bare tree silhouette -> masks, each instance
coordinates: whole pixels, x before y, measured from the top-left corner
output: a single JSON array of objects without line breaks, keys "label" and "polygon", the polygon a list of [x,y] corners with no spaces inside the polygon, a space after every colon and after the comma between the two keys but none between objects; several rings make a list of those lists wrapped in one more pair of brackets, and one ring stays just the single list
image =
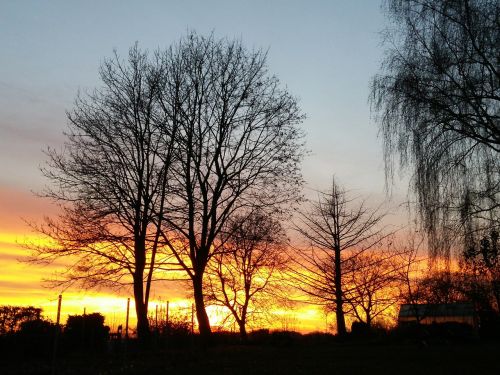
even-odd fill
[{"label": "bare tree silhouette", "polygon": [[295,260],[297,266],[291,270],[296,286],[319,304],[323,305],[335,312],[336,318],[337,333],[341,336],[346,334],[345,314],[349,311],[346,299],[351,291],[348,282],[348,275],[358,272],[363,272],[361,261],[363,254],[381,243],[389,234],[384,234],[383,229],[380,225],[384,215],[375,210],[368,209],[365,202],[349,198],[347,192],[333,180],[331,192],[321,192],[317,202],[312,202],[309,209],[299,214],[300,222],[296,227],[297,231],[306,239],[310,248],[299,252]]},{"label": "bare tree silhouette", "polygon": [[64,255],[76,260],[59,281],[64,284],[78,282],[88,287],[106,284],[120,286],[129,282],[128,275],[132,276],[139,336],[144,337],[148,333],[147,307],[155,269],[166,264],[169,254],[173,254],[176,264],[187,273],[192,282],[200,332],[207,337],[211,331],[204,304],[203,277],[208,263],[221,244],[217,240],[227,222],[232,216],[249,208],[284,214],[289,204],[299,199],[301,183],[300,162],[303,155],[302,134],[297,126],[303,118],[296,101],[266,69],[266,53],[261,51],[249,52],[239,42],[202,37],[191,33],[176,45],[163,52],[159,51],[150,59],[135,46],[130,50],[128,62],[122,62],[117,56],[104,62],[101,68],[103,88],[77,98],[74,110],[68,114],[70,126],[65,147],[61,152],[48,150],[49,164],[44,173],[54,185],[46,194],[62,206],[63,212],[57,219],[47,218],[44,225],[34,227],[54,241],[50,244],[31,244],[35,261],[52,261]]},{"label": "bare tree silhouette", "polygon": [[170,76],[163,92],[169,109],[169,121],[178,128],[176,147],[176,164],[170,180],[174,188],[170,203],[176,213],[165,218],[163,239],[191,279],[200,333],[206,338],[210,335],[211,329],[205,306],[203,278],[209,261],[219,250],[221,243],[218,239],[229,219],[235,215],[250,208],[261,208],[268,212],[281,210],[298,197],[302,180],[299,167],[303,152],[301,131],[297,127],[303,118],[296,101],[287,91],[281,88],[277,78],[268,74],[266,66],[266,54],[260,50],[249,52],[237,41],[220,40],[191,33],[165,53]]},{"label": "bare tree silhouette", "polygon": [[387,244],[381,243],[382,249],[377,249],[377,251],[368,251],[350,260],[356,264],[346,267],[348,270],[345,277],[345,284],[347,285],[346,302],[350,307],[351,314],[359,321],[365,323],[368,328],[370,328],[375,319],[379,319],[383,317],[390,317],[391,310],[399,301],[399,293],[398,286],[400,282],[398,275],[401,265],[398,261],[398,253],[392,249],[388,248]]},{"label": "bare tree silhouette", "polygon": [[399,250],[397,263],[401,266],[398,268],[399,288],[400,300],[404,303],[411,304],[418,325],[421,319],[417,305],[421,302],[420,296],[422,295],[421,286],[419,282],[427,268],[423,262],[427,259],[421,257],[421,247],[424,242],[424,237],[419,234],[416,230],[410,230],[404,242],[396,245]]},{"label": "bare tree silhouette", "polygon": [[[470,279],[469,284],[482,294],[490,294],[484,291],[490,291],[494,301],[495,310],[500,313],[500,248],[499,233],[493,230],[479,240],[479,244],[470,244],[462,254],[462,270],[465,274]],[[487,284],[489,287],[480,287],[481,284]]]},{"label": "bare tree silhouette", "polygon": [[[132,283],[138,322],[137,329],[139,338],[145,338],[149,331],[147,311],[153,273],[158,263],[160,230],[164,214],[164,202],[170,185],[168,176],[171,165],[175,129],[166,119],[161,100],[161,88],[164,83],[166,71],[162,60],[158,58],[150,60],[136,45],[130,49],[127,61],[122,61],[115,52],[114,58],[105,60],[100,69],[100,76],[103,86],[91,93],[77,96],[73,111],[68,112],[69,124],[65,146],[61,151],[48,149],[49,164],[43,171],[52,184],[44,194],[61,206],[62,212],[58,218],[46,218],[44,224],[35,226],[36,230],[50,238],[51,243],[42,242],[28,245],[34,252],[34,261],[49,262],[65,256],[70,263],[66,271],[53,281],[56,285],[78,283],[84,287],[109,286],[121,288]],[[164,254],[159,262],[166,260]]]},{"label": "bare tree silhouette", "polygon": [[230,312],[228,318],[232,318],[238,325],[242,339],[247,340],[247,323],[259,315],[265,315],[264,311],[271,305],[270,301],[276,303],[276,288],[282,281],[279,276],[285,265],[287,240],[284,230],[278,221],[258,211],[253,211],[248,214],[235,216],[230,221],[223,240],[222,251],[214,255],[213,259],[208,267],[207,284],[208,289],[207,296],[209,302],[226,307]]}]

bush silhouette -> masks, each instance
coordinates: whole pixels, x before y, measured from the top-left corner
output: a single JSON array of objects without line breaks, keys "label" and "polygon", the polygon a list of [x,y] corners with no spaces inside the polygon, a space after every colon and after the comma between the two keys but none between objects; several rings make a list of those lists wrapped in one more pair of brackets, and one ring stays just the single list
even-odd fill
[{"label": "bush silhouette", "polygon": [[41,316],[42,308],[36,308],[31,306],[27,307],[19,306],[0,306],[0,335],[7,334],[19,331],[22,324],[26,322],[40,320]]},{"label": "bush silhouette", "polygon": [[105,347],[109,337],[109,327],[104,325],[104,316],[99,313],[91,313],[93,314],[79,315],[69,315],[63,334],[64,341],[69,349],[84,349],[101,350]]}]

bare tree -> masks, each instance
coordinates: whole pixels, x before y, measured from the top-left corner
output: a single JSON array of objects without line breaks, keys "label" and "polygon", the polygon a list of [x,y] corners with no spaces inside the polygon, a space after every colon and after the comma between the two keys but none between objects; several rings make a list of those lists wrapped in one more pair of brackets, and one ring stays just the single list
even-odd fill
[{"label": "bare tree", "polygon": [[387,237],[380,225],[384,215],[379,213],[377,209],[373,210],[368,209],[364,201],[356,202],[354,198],[349,198],[345,190],[333,180],[332,189],[329,193],[321,193],[317,202],[312,202],[309,210],[300,213],[300,222],[297,226],[297,230],[308,242],[309,248],[300,252],[296,260],[298,267],[291,271],[297,287],[311,297],[315,302],[335,311],[337,332],[341,336],[346,334],[345,315],[349,307],[346,303],[346,299],[350,292],[347,275],[358,271],[358,261],[364,253],[381,243],[383,239]]},{"label": "bare tree", "polygon": [[398,249],[398,257],[397,262],[400,266],[398,268],[399,290],[400,300],[404,303],[411,304],[418,325],[422,317],[418,315],[420,311],[417,306],[421,301],[422,288],[420,282],[427,270],[425,265],[427,258],[422,257],[421,248],[425,238],[419,234],[415,229],[409,231],[404,241],[394,246]]},{"label": "bare tree", "polygon": [[450,255],[450,246],[460,233],[468,232],[470,237],[478,227],[490,229],[499,227],[500,207],[500,122],[500,74],[499,69],[500,43],[500,6],[497,0],[474,1],[470,0],[386,0],[386,8],[392,26],[386,31],[387,54],[380,73],[373,80],[372,103],[379,116],[381,133],[383,138],[387,175],[392,178],[396,157],[401,168],[413,170],[412,186],[418,198],[421,221],[429,236],[429,248],[433,257]]},{"label": "bare tree", "polygon": [[253,211],[245,215],[239,215],[231,219],[223,240],[222,251],[216,254],[208,267],[207,298],[209,302],[223,306],[229,310],[228,318],[232,318],[238,325],[242,339],[247,340],[247,323],[256,319],[258,315],[263,315],[265,310],[269,307],[269,300],[276,300],[276,289],[282,281],[280,276],[286,261],[285,252],[287,243],[287,239],[283,229],[279,222],[259,211]]},{"label": "bare tree", "polygon": [[[491,294],[493,302],[491,305],[495,306],[495,311],[500,312],[500,249],[499,232],[492,230],[477,243],[469,245],[462,255],[461,263],[463,276],[468,279],[467,284],[471,286],[469,289],[481,291],[483,295]],[[481,287],[481,284],[489,285],[489,288]]]},{"label": "bare tree", "polygon": [[161,105],[161,88],[166,75],[161,59],[150,59],[136,45],[130,49],[127,62],[116,56],[103,62],[100,71],[102,87],[89,94],[78,96],[72,111],[68,113],[69,125],[65,147],[60,151],[48,149],[49,164],[43,171],[52,184],[45,194],[61,206],[60,217],[46,219],[44,223],[35,228],[52,240],[48,245],[44,242],[29,245],[34,251],[34,261],[50,262],[65,256],[70,263],[66,271],[55,280],[56,286],[77,283],[86,287],[108,286],[120,288],[132,284],[137,316],[137,332],[141,339],[147,337],[149,330],[147,312],[153,274],[161,254],[159,243],[165,200],[169,187],[169,172],[171,164],[174,134]]},{"label": "bare tree", "polygon": [[351,314],[359,321],[364,323],[370,328],[375,319],[390,316],[391,309],[399,302],[399,296],[398,289],[399,283],[398,272],[401,266],[397,261],[397,253],[388,249],[376,249],[364,253],[351,260],[354,264],[347,268],[348,272],[345,278],[348,291],[345,298],[346,302],[350,307]]},{"label": "bare tree", "polygon": [[268,74],[266,66],[266,54],[260,50],[249,52],[239,42],[203,37],[191,33],[164,55],[171,73],[164,90],[170,122],[179,128],[176,145],[176,166],[171,179],[175,192],[169,202],[176,214],[165,218],[163,241],[167,244],[191,279],[200,333],[207,338],[211,332],[210,323],[205,309],[204,278],[206,268],[210,260],[219,250],[221,243],[218,239],[230,217],[253,208],[260,208],[267,212],[280,211],[298,197],[302,180],[299,167],[303,152],[301,131],[297,127],[303,118],[296,101],[287,91],[281,88],[277,78]]}]

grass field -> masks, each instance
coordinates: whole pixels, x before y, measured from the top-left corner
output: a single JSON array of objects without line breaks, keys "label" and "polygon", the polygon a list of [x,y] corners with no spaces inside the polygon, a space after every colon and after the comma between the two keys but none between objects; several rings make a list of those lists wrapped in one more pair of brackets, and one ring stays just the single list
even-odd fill
[{"label": "grass field", "polygon": [[[58,359],[57,374],[220,374],[402,374],[478,374],[482,375],[500,374],[500,343],[435,344],[426,346],[411,344],[384,344],[352,343],[334,344],[323,345],[294,344],[290,345],[221,345],[205,350],[190,348],[140,352],[129,352],[125,355],[103,356],[88,355],[68,356]],[[4,357],[0,363],[0,374],[51,374],[51,363],[42,359],[30,360],[26,358],[14,361]]]}]

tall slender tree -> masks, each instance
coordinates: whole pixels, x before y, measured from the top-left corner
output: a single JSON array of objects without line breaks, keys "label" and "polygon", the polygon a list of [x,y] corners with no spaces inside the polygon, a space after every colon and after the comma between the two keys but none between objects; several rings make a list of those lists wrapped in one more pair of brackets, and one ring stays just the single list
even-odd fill
[{"label": "tall slender tree", "polygon": [[338,336],[344,336],[346,332],[345,314],[350,311],[346,300],[353,291],[347,276],[357,272],[363,272],[362,256],[388,236],[380,226],[384,215],[375,210],[368,209],[364,201],[357,203],[353,198],[349,198],[345,190],[337,184],[334,178],[330,192],[320,193],[318,200],[311,203],[310,208],[299,215],[300,220],[296,228],[306,241],[308,248],[299,252],[295,260],[296,265],[291,271],[295,286],[312,298],[312,302],[325,306],[328,310],[335,311],[337,331]]}]

